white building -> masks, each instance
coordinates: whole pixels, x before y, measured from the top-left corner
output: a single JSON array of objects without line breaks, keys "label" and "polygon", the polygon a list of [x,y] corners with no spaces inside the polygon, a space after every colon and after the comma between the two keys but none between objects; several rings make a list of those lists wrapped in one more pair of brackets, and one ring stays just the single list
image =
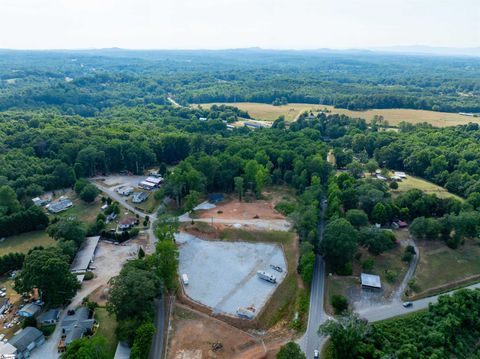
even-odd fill
[{"label": "white building", "polygon": [[377,289],[381,289],[381,280],[379,276],[377,275],[368,274],[364,273],[361,273],[360,277],[361,281],[361,284],[363,288]]}]

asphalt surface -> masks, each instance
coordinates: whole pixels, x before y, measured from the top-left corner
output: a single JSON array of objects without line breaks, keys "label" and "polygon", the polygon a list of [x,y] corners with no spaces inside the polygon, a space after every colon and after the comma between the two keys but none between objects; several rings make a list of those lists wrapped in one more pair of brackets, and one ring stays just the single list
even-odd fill
[{"label": "asphalt surface", "polygon": [[[370,308],[362,311],[357,311],[360,317],[364,318],[371,322],[379,321],[411,313],[420,310],[428,308],[429,304],[433,304],[438,302],[439,296],[444,295],[449,295],[461,289],[459,289],[443,294],[434,296],[414,301],[412,306],[408,308],[404,308],[401,302]],[[480,288],[480,282],[463,288],[462,289],[473,289]]]},{"label": "asphalt surface", "polygon": [[159,359],[163,358],[164,343],[165,333],[166,314],[165,307],[165,300],[163,294],[157,299],[155,299],[155,315],[154,322],[156,329],[153,339],[149,355],[149,359]]},{"label": "asphalt surface", "polygon": [[[320,351],[326,339],[325,337],[320,337],[317,333],[319,326],[328,319],[328,317],[324,310],[324,292],[325,270],[325,262],[321,256],[317,254],[314,266],[314,270],[311,287],[309,310],[309,315],[307,329],[303,337],[301,338],[299,343],[308,358],[313,358],[315,349]],[[325,223],[324,217],[327,205],[327,202],[322,202],[322,208],[318,227],[319,243],[322,242]]]}]

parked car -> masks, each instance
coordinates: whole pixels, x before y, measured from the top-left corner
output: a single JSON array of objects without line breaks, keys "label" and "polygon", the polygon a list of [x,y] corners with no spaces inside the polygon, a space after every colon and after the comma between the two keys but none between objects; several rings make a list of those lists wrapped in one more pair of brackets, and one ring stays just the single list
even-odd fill
[{"label": "parked car", "polygon": [[314,359],[318,359],[319,357],[319,351],[318,350],[314,350]]},{"label": "parked car", "polygon": [[281,273],[282,271],[283,273],[283,269],[279,266],[274,265],[270,265],[270,267],[276,271]]},{"label": "parked car", "polygon": [[413,302],[409,301],[406,301],[408,302],[404,302],[403,305],[402,303],[403,307],[408,308],[413,306]]}]

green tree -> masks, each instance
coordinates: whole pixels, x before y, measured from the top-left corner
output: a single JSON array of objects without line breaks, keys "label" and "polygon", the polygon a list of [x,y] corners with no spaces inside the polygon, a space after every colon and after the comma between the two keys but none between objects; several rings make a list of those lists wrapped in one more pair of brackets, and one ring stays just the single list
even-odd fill
[{"label": "green tree", "polygon": [[84,337],[84,338],[75,340],[68,345],[67,349],[61,356],[62,359],[108,359],[107,348],[107,343],[106,338],[98,335],[91,337]]},{"label": "green tree", "polygon": [[276,356],[276,359],[306,359],[305,355],[298,344],[294,342],[288,342],[288,343],[282,346]]},{"label": "green tree", "polygon": [[419,239],[427,239],[432,240],[437,239],[439,235],[441,230],[441,226],[437,220],[433,218],[417,217],[411,224],[409,230],[412,235]]},{"label": "green tree", "polygon": [[62,241],[73,241],[76,245],[78,249],[85,239],[86,234],[86,230],[85,225],[81,222],[77,220],[73,220],[66,218],[62,218],[57,222],[51,225],[47,228],[47,232],[49,236],[57,240]]},{"label": "green tree", "polygon": [[358,357],[358,353],[362,340],[371,332],[371,328],[366,321],[361,319],[356,314],[351,314],[346,316],[342,317],[337,320],[329,320],[322,324],[318,331],[320,335],[330,336],[334,353],[336,359],[349,359]]},{"label": "green tree", "polygon": [[63,254],[59,248],[49,247],[45,249],[37,249],[30,252],[25,258],[21,273],[15,278],[15,290],[20,293],[29,292],[34,288],[38,288],[46,304],[53,307],[62,305],[73,297],[80,286],[76,278],[70,271],[68,257]]},{"label": "green tree", "polygon": [[362,227],[368,225],[368,217],[366,213],[362,210],[356,209],[351,209],[346,212],[346,218],[353,226],[357,228]]},{"label": "green tree", "polygon": [[331,302],[336,314],[338,315],[343,313],[347,310],[349,305],[348,300],[345,296],[336,294],[332,296]]},{"label": "green tree", "polygon": [[11,187],[7,186],[2,186],[0,189],[0,215],[4,215],[6,216],[20,211],[21,207],[20,203],[17,198],[15,191]]},{"label": "green tree", "polygon": [[337,270],[343,267],[352,260],[357,249],[358,233],[348,221],[344,219],[335,219],[326,225],[324,233],[324,237],[320,245],[320,248],[326,260]]},{"label": "green tree", "polygon": [[88,183],[82,190],[79,195],[82,200],[88,203],[90,203],[94,201],[99,194],[100,192],[95,185]]},{"label": "green tree", "polygon": [[150,351],[151,344],[156,328],[152,323],[146,322],[141,325],[137,330],[135,334],[135,338],[133,344],[130,356],[131,359],[147,359]]},{"label": "green tree", "polygon": [[116,315],[118,320],[124,320],[130,318],[144,319],[153,314],[153,300],[159,293],[159,281],[157,276],[147,268],[145,269],[138,268],[133,261],[123,267],[119,275],[113,278],[107,306],[108,311]]},{"label": "green tree", "polygon": [[[187,196],[185,196],[184,202],[184,206],[187,213],[192,214],[193,214],[195,206],[196,206],[199,201],[200,197],[200,193],[192,190]],[[193,223],[193,218],[192,221]]]},{"label": "green tree", "polygon": [[312,280],[313,276],[313,272],[315,260],[315,255],[313,251],[310,251],[301,256],[299,266],[299,270],[302,277],[305,283],[310,284]]},{"label": "green tree", "polygon": [[364,172],[364,168],[362,164],[360,162],[356,161],[355,161],[353,162],[352,162],[346,166],[347,170],[353,177],[358,179],[359,178],[363,177]]},{"label": "green tree", "polygon": [[365,165],[366,170],[371,174],[374,174],[379,167],[378,162],[373,159],[370,159]]},{"label": "green tree", "polygon": [[242,201],[244,193],[244,181],[242,177],[235,177],[234,180],[234,189],[237,194],[240,201]]},{"label": "green tree", "polygon": [[158,276],[167,290],[172,291],[176,288],[177,284],[178,255],[178,250],[174,242],[170,241],[159,241],[156,246],[156,251],[153,257],[154,264],[156,272]]},{"label": "green tree", "polygon": [[388,213],[386,209],[384,204],[380,203],[377,203],[374,207],[372,211],[371,218],[374,223],[377,223],[383,225],[387,223],[389,219]]}]

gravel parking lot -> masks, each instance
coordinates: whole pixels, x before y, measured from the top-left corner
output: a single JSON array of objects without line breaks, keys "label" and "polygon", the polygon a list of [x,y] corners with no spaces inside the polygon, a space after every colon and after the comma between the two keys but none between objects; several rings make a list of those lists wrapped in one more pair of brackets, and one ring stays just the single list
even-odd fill
[{"label": "gravel parking lot", "polygon": [[[190,282],[185,288],[186,294],[192,299],[213,309],[214,312],[236,316],[236,312],[239,307],[254,307],[258,313],[278,286],[286,276],[286,263],[283,251],[278,245],[259,243],[210,241],[203,240],[186,233],[179,233],[176,238],[179,245],[180,258],[179,271],[181,275],[187,273]],[[273,284],[258,278],[256,272],[260,270],[264,270],[276,276],[278,284]],[[280,266],[284,271],[280,273],[272,269],[270,265]]]}]

